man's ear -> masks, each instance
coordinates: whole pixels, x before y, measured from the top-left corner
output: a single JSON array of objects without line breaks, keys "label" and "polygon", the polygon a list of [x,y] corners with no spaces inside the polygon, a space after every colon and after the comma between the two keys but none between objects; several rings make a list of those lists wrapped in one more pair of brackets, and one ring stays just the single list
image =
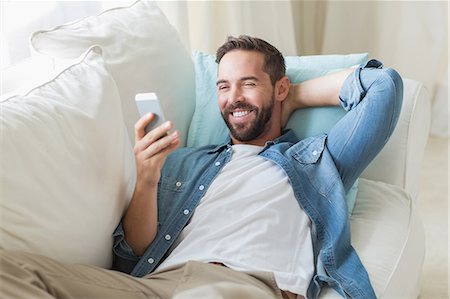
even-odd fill
[{"label": "man's ear", "polygon": [[275,100],[280,102],[284,101],[287,97],[289,92],[290,86],[290,81],[288,77],[286,76],[284,76],[276,82],[275,87]]}]

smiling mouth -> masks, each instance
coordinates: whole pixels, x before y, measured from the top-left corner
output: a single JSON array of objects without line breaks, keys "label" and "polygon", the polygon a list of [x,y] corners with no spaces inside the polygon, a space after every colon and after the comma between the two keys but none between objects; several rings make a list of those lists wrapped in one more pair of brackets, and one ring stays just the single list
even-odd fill
[{"label": "smiling mouth", "polygon": [[231,114],[232,116],[237,118],[246,116],[247,115],[253,111],[251,110],[239,110],[241,111],[237,111],[231,112]]}]

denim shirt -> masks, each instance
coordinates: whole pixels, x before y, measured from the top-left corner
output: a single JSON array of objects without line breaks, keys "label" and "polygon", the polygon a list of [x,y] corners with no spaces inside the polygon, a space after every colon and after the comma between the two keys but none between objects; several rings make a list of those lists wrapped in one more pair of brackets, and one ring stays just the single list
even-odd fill
[{"label": "denim shirt", "polygon": [[[298,203],[304,210],[311,220],[315,270],[315,274],[308,288],[307,298],[317,298],[322,287],[326,284],[333,288],[344,297],[361,298],[367,299],[376,297],[366,270],[351,244],[349,220],[345,194],[362,171],[385,144],[394,129],[400,110],[403,90],[400,76],[393,69],[384,69],[379,61],[373,60],[360,67],[346,79],[340,94],[341,105],[349,111],[329,133],[307,138],[299,141],[293,132],[288,130],[275,140],[267,142],[259,155],[279,165],[285,172],[289,179]],[[150,273],[168,256],[170,248],[182,230],[186,226],[196,207],[221,169],[230,161],[232,153],[230,140],[220,145],[179,149],[168,156],[162,169],[158,189],[158,229],[156,237],[141,257],[135,255],[125,240],[122,224],[119,225],[114,233],[114,255],[113,268],[141,278]]]}]

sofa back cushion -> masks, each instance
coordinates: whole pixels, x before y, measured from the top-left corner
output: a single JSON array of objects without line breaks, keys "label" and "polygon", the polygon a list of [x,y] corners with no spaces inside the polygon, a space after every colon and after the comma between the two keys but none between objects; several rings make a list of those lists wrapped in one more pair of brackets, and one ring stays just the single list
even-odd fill
[{"label": "sofa back cushion", "polygon": [[176,31],[154,1],[138,1],[131,6],[110,9],[96,16],[91,16],[75,22],[56,27],[50,30],[38,31],[31,36],[31,45],[35,58],[47,60],[57,68],[64,68],[71,60],[76,58],[93,45],[100,45],[103,49],[106,68],[110,72],[118,87],[121,100],[124,117],[130,137],[130,141],[134,142],[134,125],[139,117],[134,98],[137,93],[154,92],[158,95],[167,119],[171,119],[180,133],[184,145],[188,129],[192,116],[195,104],[195,96],[194,67],[190,56],[184,47]]}]

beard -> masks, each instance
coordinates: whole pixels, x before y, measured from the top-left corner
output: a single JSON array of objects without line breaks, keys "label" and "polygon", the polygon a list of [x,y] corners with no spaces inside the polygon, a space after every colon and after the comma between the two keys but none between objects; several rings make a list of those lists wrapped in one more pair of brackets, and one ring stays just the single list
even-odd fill
[{"label": "beard", "polygon": [[[268,130],[270,126],[270,122],[274,105],[274,97],[271,102],[266,106],[259,108],[253,105],[246,103],[242,102],[238,102],[230,105],[226,107],[222,113],[222,116],[226,124],[229,129],[232,136],[237,140],[243,142],[251,141],[256,139],[262,135]],[[253,119],[250,123],[241,124],[241,123],[233,125],[229,120],[231,112],[236,109],[240,109],[252,111],[249,113],[255,113],[255,117]]]}]

